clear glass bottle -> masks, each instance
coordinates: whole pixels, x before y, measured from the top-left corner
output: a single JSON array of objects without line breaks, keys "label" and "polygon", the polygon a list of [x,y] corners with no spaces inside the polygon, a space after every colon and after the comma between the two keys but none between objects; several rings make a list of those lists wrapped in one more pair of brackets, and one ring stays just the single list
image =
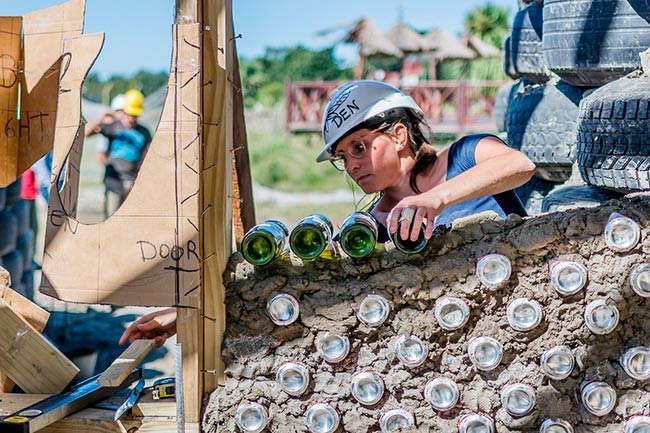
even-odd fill
[{"label": "clear glass bottle", "polygon": [[465,302],[459,298],[443,296],[436,301],[434,313],[439,325],[445,330],[456,330],[462,328],[467,322],[469,318],[469,308]]},{"label": "clear glass bottle", "polygon": [[502,406],[507,413],[514,417],[520,417],[529,414],[534,408],[536,401],[536,394],[534,389],[529,385],[521,383],[518,383],[505,386],[501,392],[500,397]]},{"label": "clear glass bottle", "polygon": [[490,337],[472,337],[468,343],[468,351],[469,359],[476,368],[483,371],[489,371],[495,369],[500,364],[503,354],[502,344]]},{"label": "clear glass bottle", "polygon": [[551,269],[551,282],[556,291],[561,295],[566,296],[572,295],[578,292],[586,285],[587,279],[587,271],[581,264],[570,261],[562,261],[553,265]]},{"label": "clear glass bottle", "polygon": [[650,416],[646,415],[636,415],[631,417],[625,422],[624,427],[624,433],[650,433]]},{"label": "clear glass bottle", "polygon": [[613,410],[617,399],[616,392],[611,386],[604,382],[586,382],[581,385],[581,399],[584,406],[591,414],[598,416],[605,416]]},{"label": "clear glass bottle", "polygon": [[291,249],[295,255],[305,260],[310,260],[319,256],[325,249],[332,239],[333,227],[331,221],[325,215],[316,213],[308,216],[302,219],[294,228],[291,232],[289,239],[289,244]]},{"label": "clear glass bottle", "polygon": [[517,331],[524,332],[530,331],[540,324],[543,316],[540,304],[536,301],[523,298],[517,298],[508,303],[507,310],[507,319],[511,327]]},{"label": "clear glass bottle", "polygon": [[644,381],[650,379],[650,347],[643,346],[639,346],[628,349],[620,358],[620,363],[625,372],[632,378],[639,381]]},{"label": "clear glass bottle", "polygon": [[390,312],[390,307],[388,301],[380,295],[371,294],[366,296],[360,304],[357,314],[358,319],[366,325],[374,327],[381,325],[388,317]]},{"label": "clear glass bottle", "polygon": [[547,419],[541,424],[540,428],[539,433],[574,433],[574,430],[571,424],[564,420],[560,419]]},{"label": "clear glass bottle", "polygon": [[550,378],[556,380],[561,380],[569,377],[573,370],[575,363],[575,358],[570,348],[566,346],[560,345],[547,350],[543,353],[540,359],[540,364],[545,374]]},{"label": "clear glass bottle", "polygon": [[251,228],[244,236],[241,246],[241,251],[244,258],[250,263],[257,266],[268,264],[284,250],[286,243],[286,239],[289,234],[288,230],[285,224],[280,221],[274,220],[268,220]]},{"label": "clear glass bottle", "polygon": [[403,409],[394,409],[388,411],[381,416],[379,424],[382,433],[388,433],[395,432],[404,427],[413,426],[415,425],[415,418],[413,412]]},{"label": "clear glass bottle", "polygon": [[350,348],[350,343],[348,337],[328,332],[327,331],[317,343],[317,350],[321,357],[326,361],[330,363],[337,363],[343,360],[349,354]]},{"label": "clear glass bottle", "polygon": [[650,263],[644,263],[635,267],[632,272],[630,278],[630,283],[631,287],[636,294],[642,297],[646,298],[650,298]]},{"label": "clear glass bottle", "polygon": [[424,398],[435,410],[443,412],[452,409],[457,403],[460,397],[460,393],[457,384],[452,380],[445,378],[437,378],[428,382],[424,391]]},{"label": "clear glass bottle", "polygon": [[332,433],[336,431],[340,422],[340,414],[331,406],[324,403],[317,403],[308,408],[305,414],[307,427],[311,433]]},{"label": "clear glass bottle", "polygon": [[339,243],[344,252],[349,256],[355,258],[361,258],[367,256],[374,251],[378,234],[378,226],[376,220],[371,214],[364,212],[354,212],[347,217],[343,222],[339,236]]},{"label": "clear glass bottle", "polygon": [[616,327],[619,321],[619,312],[615,305],[608,304],[605,300],[599,299],[591,302],[586,306],[584,316],[585,323],[589,330],[594,334],[603,335],[611,333]]},{"label": "clear glass bottle", "polygon": [[638,223],[630,218],[629,218],[617,213],[611,213],[604,231],[604,235],[606,243],[612,250],[620,252],[628,251],[634,248],[638,243],[640,239],[640,228]]},{"label": "clear glass bottle", "polygon": [[268,423],[268,410],[263,406],[254,402],[250,402],[245,404],[240,405],[237,410],[235,416],[235,422],[241,431],[247,433],[258,433],[264,430]]},{"label": "clear glass bottle", "polygon": [[466,414],[461,417],[458,422],[458,433],[495,433],[494,422],[490,417],[482,415],[476,414]]},{"label": "clear glass bottle", "polygon": [[351,379],[351,394],[361,404],[369,406],[373,405],[380,401],[384,393],[384,383],[381,377],[373,372],[365,371],[355,374]]},{"label": "clear glass bottle", "polygon": [[283,293],[275,296],[267,302],[267,312],[271,320],[277,325],[286,326],[296,321],[299,316],[299,303],[297,299],[291,295]]},{"label": "clear glass bottle", "polygon": [[476,269],[476,273],[480,281],[485,285],[489,287],[497,286],[510,278],[511,272],[511,265],[510,260],[506,256],[499,254],[489,254],[480,258],[477,263]]},{"label": "clear glass bottle", "polygon": [[415,336],[406,337],[405,335],[401,335],[396,339],[395,348],[396,356],[405,367],[413,368],[421,365],[426,361],[428,353],[427,344],[419,338]]},{"label": "clear glass bottle", "polygon": [[292,396],[301,396],[307,389],[310,382],[310,376],[307,368],[303,363],[289,362],[283,362],[278,368],[276,372],[276,382],[279,384],[283,391]]}]

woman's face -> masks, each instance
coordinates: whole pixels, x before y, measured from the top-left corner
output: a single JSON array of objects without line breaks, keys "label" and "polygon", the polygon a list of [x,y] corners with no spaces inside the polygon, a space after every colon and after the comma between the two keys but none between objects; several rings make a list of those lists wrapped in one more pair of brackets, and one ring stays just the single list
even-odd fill
[{"label": "woman's face", "polygon": [[393,184],[400,174],[400,159],[397,152],[395,139],[391,136],[381,132],[362,129],[343,138],[337,147],[336,154],[345,157],[345,169],[349,175],[359,186],[367,194],[381,191]]}]

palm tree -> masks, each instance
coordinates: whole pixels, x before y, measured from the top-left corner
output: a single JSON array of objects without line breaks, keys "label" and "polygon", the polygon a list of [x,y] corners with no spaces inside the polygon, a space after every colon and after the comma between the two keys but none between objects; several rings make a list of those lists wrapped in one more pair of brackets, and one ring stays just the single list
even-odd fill
[{"label": "palm tree", "polygon": [[478,6],[472,11],[468,13],[465,19],[465,28],[469,34],[474,35],[500,49],[502,41],[510,32],[509,10],[488,2],[482,6]]}]

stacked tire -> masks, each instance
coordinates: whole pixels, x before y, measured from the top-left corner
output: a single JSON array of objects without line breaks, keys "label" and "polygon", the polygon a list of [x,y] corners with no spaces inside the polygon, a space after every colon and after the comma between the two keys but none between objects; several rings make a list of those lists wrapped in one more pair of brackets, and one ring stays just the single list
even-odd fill
[{"label": "stacked tire", "polygon": [[25,296],[33,300],[34,288],[33,275],[34,277],[33,256],[35,238],[34,233],[30,225],[30,210],[28,202],[20,198],[21,188],[21,183],[19,179],[5,188],[0,188],[0,265],[8,271],[11,277],[11,288]]},{"label": "stacked tire", "polygon": [[[505,53],[504,70],[512,77],[521,77],[508,96],[505,122],[508,144],[526,154],[538,166],[537,179],[519,189],[523,201],[535,196],[535,205],[528,208],[530,213],[537,213],[540,195],[548,198],[557,210],[559,197],[581,197],[580,204],[599,204],[613,192],[622,193],[650,189],[650,59],[642,76],[640,53],[650,47],[650,2],[646,0],[530,0],[521,2],[521,8],[514,20],[512,33],[504,43]],[[560,194],[555,201],[551,196],[563,186],[573,188],[572,194]],[[607,188],[611,193],[599,193],[598,188]],[[541,210],[549,210],[549,206],[542,206]]]}]

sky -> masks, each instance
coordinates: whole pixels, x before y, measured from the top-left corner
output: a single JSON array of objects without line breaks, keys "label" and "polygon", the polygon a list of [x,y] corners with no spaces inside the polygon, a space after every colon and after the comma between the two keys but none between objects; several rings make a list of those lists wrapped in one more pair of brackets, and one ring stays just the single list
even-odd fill
[{"label": "sky", "polygon": [[[242,34],[238,41],[238,52],[241,57],[250,58],[264,54],[266,47],[290,47],[299,44],[312,49],[319,49],[334,45],[344,34],[344,28],[362,17],[372,17],[382,31],[387,31],[402,17],[403,21],[416,29],[429,30],[437,26],[456,36],[463,32],[463,24],[466,14],[477,6],[486,4],[487,0],[252,0],[233,0],[235,34]],[[105,32],[104,47],[92,70],[104,78],[117,74],[130,75],[142,68],[155,72],[168,69],[171,52],[171,26],[174,20],[175,0],[86,0],[85,33]],[[39,9],[63,3],[63,0],[0,0],[0,16],[20,15]],[[335,55],[348,64],[353,64],[356,58],[354,45],[337,43]],[[512,18],[517,9],[517,0],[489,0],[494,4],[509,9]],[[327,36],[319,36],[318,31],[331,30]]]}]

